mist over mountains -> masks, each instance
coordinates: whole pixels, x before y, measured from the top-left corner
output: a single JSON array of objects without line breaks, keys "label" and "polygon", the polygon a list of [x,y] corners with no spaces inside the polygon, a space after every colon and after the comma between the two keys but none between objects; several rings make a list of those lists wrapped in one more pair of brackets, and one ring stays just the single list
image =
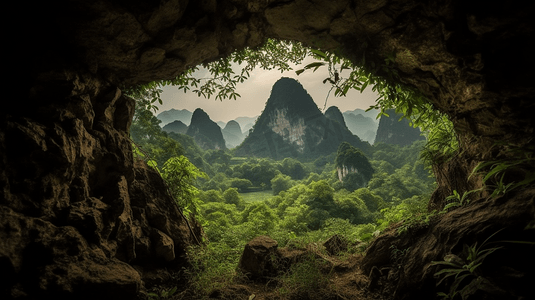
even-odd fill
[{"label": "mist over mountains", "polygon": [[169,110],[163,111],[156,116],[161,122],[160,126],[164,126],[174,121],[180,121],[186,125],[189,126],[193,112],[189,111],[185,109],[179,110],[175,109],[171,109]]},{"label": "mist over mountains", "polygon": [[390,111],[391,118],[382,117],[377,119],[378,111],[358,109],[342,112],[333,105],[323,114],[307,92],[297,80],[283,77],[273,85],[271,94],[261,115],[254,117],[242,116],[228,122],[214,121],[201,109],[191,112],[185,109],[180,110],[172,109],[157,114],[164,131],[191,135],[203,149],[229,149],[236,148],[236,155],[270,157],[276,158],[324,155],[334,152],[340,143],[346,141],[365,152],[374,142],[382,142],[403,145],[409,144],[422,138],[418,129],[411,128],[405,120],[398,123],[399,116]]}]

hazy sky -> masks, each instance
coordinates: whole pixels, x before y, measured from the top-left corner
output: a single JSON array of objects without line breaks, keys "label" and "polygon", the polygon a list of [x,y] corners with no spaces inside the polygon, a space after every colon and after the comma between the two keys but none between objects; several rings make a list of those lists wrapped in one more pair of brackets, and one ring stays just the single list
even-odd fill
[{"label": "hazy sky", "polygon": [[[159,109],[157,113],[173,108],[178,109],[186,109],[193,112],[197,108],[202,108],[210,117],[214,121],[220,121],[227,122],[241,116],[253,117],[261,114],[270,95],[273,84],[282,77],[289,77],[297,79],[308,92],[317,104],[319,109],[323,111],[325,101],[331,85],[321,83],[328,75],[326,67],[321,67],[315,72],[308,70],[298,76],[292,71],[282,73],[276,70],[269,71],[257,69],[250,73],[250,78],[243,83],[237,84],[237,88],[236,92],[242,96],[236,100],[215,100],[213,95],[210,99],[200,98],[194,93],[190,92],[186,93],[176,87],[168,86],[164,87],[162,95],[163,105],[159,105]],[[359,108],[365,109],[374,104],[377,95],[368,88],[362,93],[355,91],[350,91],[346,97],[334,97],[334,89],[331,93],[327,101],[327,108],[331,106],[337,106],[342,112]],[[202,76],[204,72],[200,71],[198,75]],[[293,69],[295,70],[302,68],[298,66]]]}]

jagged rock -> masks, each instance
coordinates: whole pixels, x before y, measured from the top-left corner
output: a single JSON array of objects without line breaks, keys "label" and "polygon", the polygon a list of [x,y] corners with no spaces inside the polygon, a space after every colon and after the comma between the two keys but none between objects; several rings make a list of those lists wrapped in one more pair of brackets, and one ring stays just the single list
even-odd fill
[{"label": "jagged rock", "polygon": [[[23,118],[13,114],[5,117],[0,136],[1,161],[0,182],[2,189],[0,211],[0,260],[10,278],[2,283],[1,293],[7,293],[8,298],[27,295],[31,298],[41,298],[47,295],[78,299],[123,297],[136,298],[143,294],[144,288],[142,267],[149,269],[168,263],[169,269],[187,263],[183,257],[185,247],[196,242],[174,202],[166,193],[166,188],[159,174],[140,161],[134,161],[128,133],[134,110],[134,101],[95,78],[78,78],[72,74],[54,74],[60,84],[46,86],[51,91],[64,91],[66,85],[71,87],[69,105],[61,106],[46,101],[29,110],[43,111],[56,120],[49,124],[44,117]],[[96,85],[103,91],[91,100],[85,94]]]},{"label": "jagged rock", "polygon": [[[479,273],[494,284],[493,290],[482,286],[481,293],[490,293],[479,299],[504,299],[502,293],[503,289],[509,290],[508,294],[519,294],[531,299],[535,294],[528,283],[535,280],[533,269],[535,262],[531,257],[532,248],[509,244],[503,241],[510,239],[518,241],[533,241],[534,228],[526,228],[525,219],[535,215],[535,194],[533,190],[525,190],[510,198],[478,199],[462,209],[453,210],[439,218],[432,219],[428,224],[411,228],[401,235],[392,227],[375,240],[368,248],[361,264],[366,275],[376,268],[381,269],[391,267],[395,262],[400,271],[395,282],[397,299],[408,299],[433,297],[437,294],[435,273],[439,271],[438,267],[430,265],[432,261],[442,261],[450,256],[466,259],[468,254],[464,249],[475,244],[479,237],[478,248],[489,236],[496,234],[489,244],[483,246],[480,250],[503,246],[483,260]],[[402,257],[397,257],[398,262],[394,261],[394,248],[404,253]],[[386,276],[388,272],[383,272],[377,277]],[[475,277],[466,280],[467,285]]]},{"label": "jagged rock", "polygon": [[273,264],[273,257],[275,257],[278,245],[277,241],[274,240],[267,236],[260,236],[255,238],[246,244],[238,265],[238,267],[243,273],[252,278],[260,278],[275,275],[277,270]]},{"label": "jagged rock", "polygon": [[216,123],[212,121],[206,112],[199,108],[194,111],[191,121],[186,134],[193,137],[198,145],[205,150],[210,149],[223,150],[227,149],[225,143],[220,127]]},{"label": "jagged rock", "polygon": [[151,238],[155,246],[155,251],[158,256],[162,258],[166,261],[171,261],[175,259],[174,243],[172,239],[164,233],[156,229],[153,229]]},{"label": "jagged rock", "polygon": [[334,108],[329,111],[334,120],[326,117],[318,108],[314,101],[300,83],[294,79],[283,77],[274,84],[271,94],[261,115],[258,119],[253,130],[240,146],[236,148],[235,154],[241,156],[248,156],[271,157],[281,159],[287,157],[317,157],[335,152],[339,144],[345,141],[367,153],[372,149],[368,143],[362,141],[348,130],[340,113],[335,116]]}]

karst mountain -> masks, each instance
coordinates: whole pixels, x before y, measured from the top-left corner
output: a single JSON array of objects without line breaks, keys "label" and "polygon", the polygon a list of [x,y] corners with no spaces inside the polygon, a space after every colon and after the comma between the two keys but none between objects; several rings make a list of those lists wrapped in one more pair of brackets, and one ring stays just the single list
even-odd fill
[{"label": "karst mountain", "polygon": [[385,111],[389,115],[387,116],[383,115],[381,116],[374,143],[378,143],[380,142],[402,146],[407,146],[418,140],[424,140],[425,138],[421,133],[419,128],[413,128],[405,118],[401,119],[402,114],[396,113],[394,109]]},{"label": "karst mountain", "polygon": [[186,133],[188,135],[193,137],[195,141],[201,148],[206,150],[209,149],[223,150],[227,149],[223,135],[219,126],[215,122],[211,120],[207,113],[202,110],[203,109],[197,108],[193,113],[190,124]]},{"label": "karst mountain", "polygon": [[346,126],[339,108],[331,107],[328,114],[323,114],[318,108],[312,98],[297,80],[283,77],[276,82],[272,88],[271,94],[268,99],[264,110],[256,122],[251,133],[236,150],[236,155],[243,156],[270,157],[274,158],[297,157],[317,157],[335,152],[339,144],[345,141],[366,153],[370,151],[370,145],[351,133]]}]

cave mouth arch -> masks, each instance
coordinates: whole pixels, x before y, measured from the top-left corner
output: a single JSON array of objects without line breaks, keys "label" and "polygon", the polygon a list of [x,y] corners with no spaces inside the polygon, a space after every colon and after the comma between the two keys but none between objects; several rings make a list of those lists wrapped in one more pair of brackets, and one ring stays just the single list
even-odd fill
[{"label": "cave mouth arch", "polygon": [[[535,95],[532,71],[535,67],[532,18],[535,8],[533,3],[513,3],[384,1],[359,2],[346,0],[202,1],[175,0],[154,2],[140,0],[132,2],[103,0],[99,1],[65,1],[54,4],[36,3],[16,8],[27,13],[22,16],[26,29],[13,42],[28,49],[35,49],[34,36],[41,49],[30,54],[19,51],[23,65],[21,101],[14,101],[0,113],[0,218],[1,238],[0,259],[8,271],[0,292],[14,298],[51,296],[85,298],[142,297],[144,274],[133,267],[158,265],[173,257],[180,257],[193,239],[183,223],[169,222],[178,214],[169,203],[169,198],[154,188],[162,183],[159,176],[134,163],[127,134],[133,112],[133,102],[122,95],[119,87],[175,77],[189,66],[212,60],[248,46],[257,47],[267,37],[295,40],[326,50],[342,47],[351,60],[358,63],[362,57],[364,40],[367,45],[366,65],[381,63],[389,53],[410,53],[412,58],[399,61],[394,65],[401,75],[401,82],[415,87],[452,119],[464,149],[457,165],[443,167],[444,171],[472,190],[479,183],[465,180],[477,162],[510,157],[505,146],[491,147],[498,141],[523,149],[533,146]],[[395,298],[405,298],[434,295],[434,281],[424,265],[461,245],[505,226],[511,236],[518,237],[534,215],[533,190],[528,188],[492,201],[475,203],[466,210],[459,210],[418,236],[419,244],[435,245],[434,249],[413,247],[409,255],[415,259],[408,262],[396,288]],[[375,243],[372,250],[380,255],[368,257],[365,268],[389,265],[388,248],[393,241],[386,236]],[[47,265],[34,269],[25,267],[25,249],[36,243],[47,252]],[[504,251],[507,264],[531,266],[530,253],[519,252],[508,256]],[[525,280],[534,278],[532,268],[522,273]],[[176,264],[186,263],[175,259]]]}]

